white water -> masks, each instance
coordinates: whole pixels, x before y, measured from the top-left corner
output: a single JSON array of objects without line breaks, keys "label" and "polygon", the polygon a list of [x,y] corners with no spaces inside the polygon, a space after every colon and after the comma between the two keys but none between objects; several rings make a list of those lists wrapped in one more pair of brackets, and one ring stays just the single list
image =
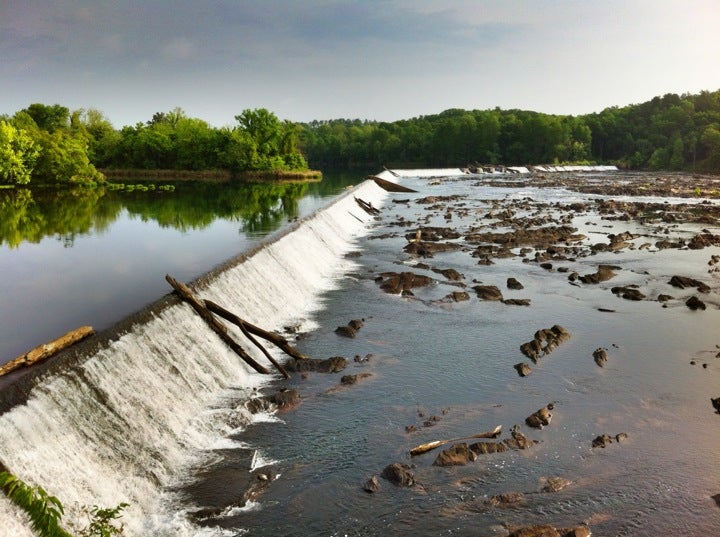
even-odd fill
[{"label": "white water", "polygon": [[[188,467],[212,456],[212,448],[222,444],[225,436],[255,419],[244,407],[231,404],[265,383],[269,377],[257,374],[228,349],[185,303],[164,309],[149,322],[136,326],[79,365],[40,381],[26,402],[0,416],[0,459],[9,470],[30,485],[38,485],[61,500],[66,509],[64,524],[69,530],[83,522],[80,506],[113,507],[124,501],[130,504],[123,514],[126,535],[198,535],[202,532],[172,507],[173,498],[165,489],[182,481]],[[312,326],[311,313],[319,308],[318,295],[332,287],[332,282],[352,265],[343,256],[353,248],[353,239],[363,234],[372,218],[358,207],[353,196],[380,207],[387,194],[372,182],[366,182],[244,262],[220,274],[200,295],[218,302],[239,315],[269,330],[278,330],[288,324],[300,322]],[[32,536],[24,515],[0,494],[0,537]],[[202,530],[211,535],[216,530]]]}]

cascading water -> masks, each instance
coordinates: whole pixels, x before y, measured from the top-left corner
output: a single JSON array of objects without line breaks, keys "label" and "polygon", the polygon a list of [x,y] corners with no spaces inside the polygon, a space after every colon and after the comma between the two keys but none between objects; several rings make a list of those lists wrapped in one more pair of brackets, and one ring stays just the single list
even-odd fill
[{"label": "cascading water", "polygon": [[[146,322],[133,325],[130,330],[67,367],[38,379],[24,404],[18,404],[0,416],[0,463],[28,484],[41,486],[50,494],[58,497],[67,510],[62,522],[71,529],[82,522],[81,506],[113,507],[124,501],[129,504],[122,517],[127,535],[196,535],[201,531],[171,507],[167,487],[179,483],[188,467],[212,456],[212,449],[222,437],[253,421],[253,416],[238,403],[269,379],[254,372],[233,354],[185,303],[176,303],[156,310]],[[349,266],[343,255],[351,249],[353,239],[362,234],[371,218],[355,204],[354,195],[376,206],[382,205],[387,193],[369,180],[241,261],[207,279],[199,295],[213,300],[251,321],[273,331],[305,317],[318,307],[317,297]],[[0,494],[0,537],[31,536],[26,516]]]}]

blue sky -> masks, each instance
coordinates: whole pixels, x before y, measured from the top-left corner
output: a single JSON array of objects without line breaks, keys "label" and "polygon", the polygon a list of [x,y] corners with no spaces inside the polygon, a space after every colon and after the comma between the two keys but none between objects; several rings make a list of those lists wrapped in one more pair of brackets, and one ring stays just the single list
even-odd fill
[{"label": "blue sky", "polygon": [[614,0],[592,1],[528,0],[491,1],[477,0],[303,0],[152,0],[148,1],[66,0],[0,0],[0,114],[11,114],[35,102],[101,110],[117,128],[149,120],[155,112],[180,108],[217,126],[233,124],[235,116],[247,108],[267,108],[283,119],[306,122],[314,119],[355,118],[390,121],[437,113],[447,109],[521,108],[556,114],[582,114],[644,101],[656,95],[720,89],[720,2],[716,0]]}]

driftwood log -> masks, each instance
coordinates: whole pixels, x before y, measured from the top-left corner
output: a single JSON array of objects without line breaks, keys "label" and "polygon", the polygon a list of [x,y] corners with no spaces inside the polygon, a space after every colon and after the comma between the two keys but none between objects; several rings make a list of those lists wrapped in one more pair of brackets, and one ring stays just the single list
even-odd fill
[{"label": "driftwood log", "polygon": [[[254,337],[249,328],[249,324],[238,316],[221,307],[212,301],[206,300],[204,302],[209,311],[215,313],[238,326],[247,339],[248,339],[261,351],[287,380],[290,376],[283,366],[278,362],[274,358],[256,338]],[[260,331],[265,334],[269,333],[253,325],[253,328]],[[217,313],[221,311],[223,313]]]},{"label": "driftwood log", "polygon": [[474,435],[450,439],[439,440],[420,445],[410,450],[410,455],[413,456],[425,453],[448,443],[467,439],[478,438],[496,438],[501,434],[502,426],[498,425],[497,427],[490,431],[479,433]]},{"label": "driftwood log", "polygon": [[73,330],[54,340],[36,347],[22,355],[1,366],[0,367],[0,377],[21,367],[31,366],[37,363],[47,359],[61,351],[86,338],[95,333],[91,326],[84,326]]},{"label": "driftwood log", "polygon": [[294,347],[283,337],[274,333],[265,330],[239,317],[226,309],[211,301],[206,299],[204,302],[209,311],[242,328],[244,327],[247,331],[256,336],[266,340],[274,344],[289,356],[301,360],[307,360],[309,357],[300,352]]},{"label": "driftwood log", "polygon": [[249,365],[258,372],[262,374],[268,374],[269,372],[266,368],[254,360],[228,333],[227,327],[213,316],[212,314],[199,299],[195,297],[191,290],[185,285],[177,281],[169,275],[166,275],[166,280],[175,290],[181,298],[190,304],[201,317],[205,320],[208,325],[220,338],[229,347]]},{"label": "driftwood log", "polygon": [[362,198],[354,197],[357,204],[366,212],[371,215],[376,215],[380,214],[380,210],[372,206],[372,204],[361,199]]},{"label": "driftwood log", "polygon": [[373,179],[375,183],[383,189],[389,192],[416,193],[417,191],[415,190],[384,179],[380,177],[372,175],[370,175],[365,178],[369,179]]}]

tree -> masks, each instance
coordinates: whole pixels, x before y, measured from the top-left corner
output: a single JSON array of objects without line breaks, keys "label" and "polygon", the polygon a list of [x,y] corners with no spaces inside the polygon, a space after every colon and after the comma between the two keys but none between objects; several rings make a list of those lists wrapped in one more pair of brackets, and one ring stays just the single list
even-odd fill
[{"label": "tree", "polygon": [[39,151],[30,136],[23,129],[18,129],[6,121],[0,121],[0,182],[12,184],[25,184],[30,182],[31,176]]},{"label": "tree", "polygon": [[68,129],[70,117],[68,108],[57,104],[49,106],[35,102],[22,111],[27,113],[34,121],[38,128],[45,130],[51,133],[61,129]]}]

